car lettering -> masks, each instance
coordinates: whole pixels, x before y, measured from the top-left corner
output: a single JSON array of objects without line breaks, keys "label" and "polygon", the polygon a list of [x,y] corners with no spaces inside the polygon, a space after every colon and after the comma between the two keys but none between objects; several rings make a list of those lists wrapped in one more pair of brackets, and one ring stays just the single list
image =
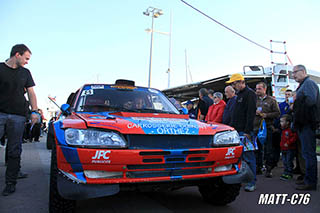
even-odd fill
[{"label": "car lettering", "polygon": [[225,156],[225,159],[228,159],[235,158],[235,152],[234,154],[235,147],[231,147],[230,149],[229,147]]},{"label": "car lettering", "polygon": [[102,150],[97,150],[94,157],[91,158],[93,159],[100,160],[101,158],[101,157],[106,160],[110,159],[108,158],[110,157],[106,156],[107,153],[111,153],[111,151],[109,150],[106,151]]}]

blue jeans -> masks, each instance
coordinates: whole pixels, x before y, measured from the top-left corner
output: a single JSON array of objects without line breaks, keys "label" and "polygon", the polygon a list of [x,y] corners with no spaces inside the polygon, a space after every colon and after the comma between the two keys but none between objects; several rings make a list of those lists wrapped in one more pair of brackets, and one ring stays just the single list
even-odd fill
[{"label": "blue jeans", "polygon": [[295,155],[295,150],[284,150],[286,151],[282,151],[282,157],[284,168],[284,174],[287,175],[291,175],[291,177],[293,173],[293,169],[294,165],[293,162]]},{"label": "blue jeans", "polygon": [[305,160],[306,167],[306,171],[304,180],[305,184],[312,185],[317,185],[317,167],[316,146],[316,141],[315,132],[316,131],[312,130],[311,126],[307,125],[302,128],[303,129],[298,129],[298,135],[301,142],[302,154],[302,155]]},{"label": "blue jeans", "polygon": [[[255,152],[253,151],[246,151],[242,153],[242,159],[248,164],[254,175],[254,180],[248,184],[255,185],[256,179],[256,159]],[[243,136],[243,132],[239,132],[239,135],[242,136]],[[253,138],[253,134],[250,135],[252,135],[251,137]]]},{"label": "blue jeans", "polygon": [[243,152],[242,157],[244,161],[248,164],[254,175],[254,180],[248,184],[255,185],[256,179],[256,159],[254,151],[245,151],[247,152]]},{"label": "blue jeans", "polygon": [[25,116],[4,113],[0,112],[0,137],[2,137],[5,133],[8,139],[7,143],[8,157],[5,181],[7,185],[8,184],[16,184],[17,181],[16,181],[20,167],[21,154],[22,150],[22,144],[21,146],[23,136],[24,126],[26,120]]}]

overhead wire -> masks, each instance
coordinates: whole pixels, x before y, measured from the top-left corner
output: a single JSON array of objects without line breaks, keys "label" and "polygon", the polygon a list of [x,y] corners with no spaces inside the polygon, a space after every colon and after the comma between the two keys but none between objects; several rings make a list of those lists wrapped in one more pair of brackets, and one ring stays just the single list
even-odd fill
[{"label": "overhead wire", "polygon": [[[183,0],[180,1],[182,2],[191,8],[208,18],[221,26],[235,34],[248,41],[266,50],[271,52],[272,54],[272,50],[271,49],[264,46],[252,40],[241,34],[230,28],[213,18],[206,14],[200,10],[191,5],[185,1]],[[286,53],[286,57],[290,60],[288,61],[292,64],[291,60],[290,59]]]}]

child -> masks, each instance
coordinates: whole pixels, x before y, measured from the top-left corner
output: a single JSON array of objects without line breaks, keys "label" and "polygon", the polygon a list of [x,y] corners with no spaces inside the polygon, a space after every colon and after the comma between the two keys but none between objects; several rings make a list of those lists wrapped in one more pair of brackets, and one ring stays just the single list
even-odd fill
[{"label": "child", "polygon": [[295,156],[295,152],[296,146],[295,144],[297,139],[297,134],[291,130],[290,125],[291,127],[291,116],[286,114],[280,118],[280,123],[282,130],[280,148],[281,146],[283,165],[284,163],[284,172],[280,178],[282,180],[288,180],[292,178],[293,170],[293,160]]}]

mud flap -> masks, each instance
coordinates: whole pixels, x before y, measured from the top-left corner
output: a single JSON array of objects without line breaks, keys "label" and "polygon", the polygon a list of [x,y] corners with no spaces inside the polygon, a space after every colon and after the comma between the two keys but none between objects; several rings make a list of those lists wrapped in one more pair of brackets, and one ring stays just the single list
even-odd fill
[{"label": "mud flap", "polygon": [[241,167],[238,173],[234,175],[223,176],[222,179],[224,183],[229,184],[247,183],[253,181],[254,179],[254,175],[248,164],[244,161],[242,161]]},{"label": "mud flap", "polygon": [[78,184],[66,179],[60,175],[58,175],[58,181],[57,179],[58,185],[57,183],[59,193],[63,198],[73,200],[80,200],[94,198],[108,196],[116,194],[120,191],[120,188],[118,184],[111,184],[113,185],[107,184]]}]

